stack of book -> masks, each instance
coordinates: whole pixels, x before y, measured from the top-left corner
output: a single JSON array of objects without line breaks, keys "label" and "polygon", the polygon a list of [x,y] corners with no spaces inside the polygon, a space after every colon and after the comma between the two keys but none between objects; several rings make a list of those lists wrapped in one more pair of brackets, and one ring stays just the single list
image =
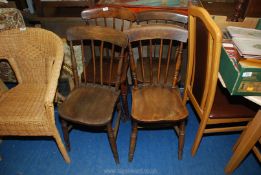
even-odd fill
[{"label": "stack of book", "polygon": [[227,29],[229,35],[231,36],[233,43],[237,49],[239,53],[242,57],[252,59],[261,59],[261,30],[246,28],[238,27],[228,26]]}]

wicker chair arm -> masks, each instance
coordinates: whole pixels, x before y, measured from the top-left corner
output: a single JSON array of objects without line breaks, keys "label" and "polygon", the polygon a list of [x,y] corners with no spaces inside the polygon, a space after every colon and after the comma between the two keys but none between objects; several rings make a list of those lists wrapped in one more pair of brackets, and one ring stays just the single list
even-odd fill
[{"label": "wicker chair arm", "polygon": [[45,104],[48,104],[53,103],[58,84],[58,81],[63,62],[64,53],[62,40],[57,36],[57,41],[55,52],[56,50],[55,58],[51,58],[53,59],[53,64],[51,65],[50,72],[48,75],[47,80],[48,78],[47,90],[45,98]]}]

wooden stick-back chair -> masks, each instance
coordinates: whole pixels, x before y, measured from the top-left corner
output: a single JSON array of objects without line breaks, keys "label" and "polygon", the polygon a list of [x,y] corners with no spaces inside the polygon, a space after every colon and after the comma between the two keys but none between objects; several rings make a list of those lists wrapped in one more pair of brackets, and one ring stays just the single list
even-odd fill
[{"label": "wooden stick-back chair", "polygon": [[[137,137],[138,126],[145,126],[142,124],[148,124],[157,125],[166,124],[172,126],[179,125],[175,128],[178,134],[179,142],[178,158],[181,159],[184,142],[185,123],[188,113],[186,108],[182,103],[181,97],[177,83],[180,66],[182,59],[182,51],[183,43],[187,41],[187,29],[177,27],[173,25],[156,25],[150,25],[138,26],[129,30],[125,31],[129,39],[130,63],[131,71],[133,79],[132,100],[132,110],[131,114],[132,118],[132,130],[129,153],[129,161],[132,161]],[[174,42],[179,43],[179,51],[176,58],[171,54]],[[167,52],[165,60],[167,60],[167,64],[161,64],[161,60],[163,60],[163,52]],[[149,56],[142,51],[144,47],[149,48]],[[143,63],[148,58],[150,65],[145,68]],[[158,64],[156,65],[152,64],[153,59],[158,59]],[[137,62],[138,58],[141,62],[140,67],[137,67]],[[138,68],[142,72],[139,78],[137,72]],[[163,49],[163,45],[168,45],[167,50]],[[172,79],[171,84],[168,83],[167,79]],[[170,64],[171,60],[175,62],[175,64]],[[158,50],[155,50],[155,45],[157,45]],[[158,67],[155,69],[152,67],[154,66]],[[175,68],[170,68],[172,66]],[[139,82],[138,80],[143,80]]]},{"label": "wooden stick-back chair", "polygon": [[[122,31],[131,28],[134,22],[136,22],[136,16],[133,12],[126,8],[104,7],[95,7],[97,8],[92,8],[86,9],[81,12],[81,16],[82,18],[86,23],[86,25],[93,26],[102,26],[112,28],[116,30]],[[127,87],[128,89],[127,82],[127,81],[128,59],[126,55],[123,65],[124,69],[123,73],[121,77],[121,94],[123,101],[124,113],[124,117],[123,119],[125,120],[129,118],[128,106],[127,97]],[[103,65],[105,69],[110,65],[109,60],[109,54],[107,50],[105,50],[104,55],[106,55],[108,59],[104,59],[104,65]],[[109,81],[108,76],[104,76],[103,78],[103,82],[108,84],[110,80]],[[93,70],[91,69],[87,69],[88,74],[93,74]],[[114,84],[115,84],[116,80],[114,79],[110,82]],[[99,81],[99,76],[97,76],[95,80]],[[99,59],[95,60],[98,64],[99,60]],[[116,70],[111,73],[116,73]],[[92,81],[91,79],[87,81]],[[117,76],[112,76],[115,77]]]},{"label": "wooden stick-back chair", "polygon": [[[72,62],[75,87],[65,100],[59,107],[59,112],[62,122],[63,133],[66,144],[68,150],[70,150],[69,133],[70,126],[76,124],[80,124],[98,128],[102,127],[107,130],[109,140],[112,150],[114,158],[116,163],[119,163],[119,158],[116,144],[116,140],[120,119],[121,111],[119,105],[118,106],[120,92],[119,88],[120,84],[120,80],[125,53],[125,49],[127,45],[127,37],[123,32],[115,30],[111,28],[98,26],[75,26],[67,30],[67,39],[70,43],[70,46],[72,58]],[[76,61],[76,57],[74,49],[75,44],[81,44],[81,64],[87,69],[79,70],[79,66]],[[114,112],[116,105],[118,108],[118,114],[114,130],[112,127],[112,123]],[[107,50],[110,56],[109,67],[104,67],[104,59],[107,59],[104,53]],[[93,69],[93,74],[88,74],[87,68],[88,69]],[[106,75],[109,81],[108,83],[103,83]],[[97,62],[96,55],[99,51],[99,62]],[[116,80],[114,85],[111,81]],[[98,75],[99,80],[95,79]],[[97,46],[100,49],[96,50]],[[112,74],[114,70],[116,73]],[[91,78],[92,82],[89,81]]]}]

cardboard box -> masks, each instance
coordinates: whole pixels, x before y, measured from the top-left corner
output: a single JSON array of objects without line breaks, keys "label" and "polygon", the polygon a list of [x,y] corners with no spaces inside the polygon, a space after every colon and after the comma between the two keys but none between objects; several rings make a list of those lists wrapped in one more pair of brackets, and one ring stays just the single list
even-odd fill
[{"label": "cardboard box", "polygon": [[219,70],[222,78],[225,84],[231,95],[257,96],[261,95],[261,60],[251,59],[245,59],[241,58],[235,48],[228,48],[222,47],[221,53],[220,68]]}]

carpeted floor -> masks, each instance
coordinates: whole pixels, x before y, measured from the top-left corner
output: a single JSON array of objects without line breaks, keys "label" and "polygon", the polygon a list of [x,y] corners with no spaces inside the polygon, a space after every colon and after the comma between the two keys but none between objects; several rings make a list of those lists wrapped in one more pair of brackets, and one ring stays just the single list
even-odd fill
[{"label": "carpeted floor", "polygon": [[[108,142],[106,133],[100,132],[91,132],[75,129],[70,132],[71,150],[69,154],[71,158],[71,164],[66,164],[61,155],[54,141],[48,138],[5,138],[0,146],[0,153],[3,159],[0,163],[0,175],[87,175],[120,174],[141,175],[145,174],[160,175],[220,175],[224,174],[224,168],[232,154],[232,148],[240,134],[231,134],[204,136],[198,151],[195,157],[191,156],[190,152],[198,126],[198,121],[189,104],[188,106],[190,114],[187,124],[183,160],[178,160],[177,155],[177,138],[175,133],[172,129],[162,130],[139,130],[136,149],[133,162],[129,163],[127,159],[128,156],[129,142],[131,127],[130,121],[121,124],[119,131],[117,142],[120,159],[120,164],[116,166]],[[232,174],[237,175],[261,175],[261,167],[258,161],[251,152],[236,171]],[[57,118],[57,126],[61,132],[61,126]]]}]

